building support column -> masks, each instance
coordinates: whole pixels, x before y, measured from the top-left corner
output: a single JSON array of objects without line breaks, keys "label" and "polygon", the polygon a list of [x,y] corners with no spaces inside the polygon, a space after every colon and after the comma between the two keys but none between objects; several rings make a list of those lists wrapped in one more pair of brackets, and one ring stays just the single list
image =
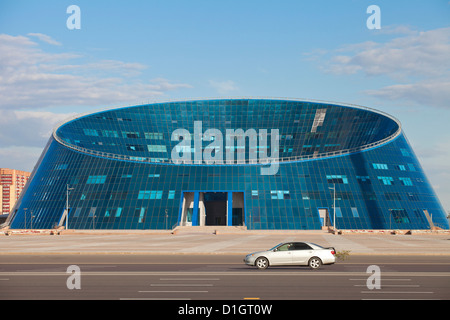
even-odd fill
[{"label": "building support column", "polygon": [[233,225],[232,221],[232,206],[233,192],[228,192],[227,203],[227,226],[231,226]]},{"label": "building support column", "polygon": [[199,224],[199,197],[200,193],[198,192],[194,192],[194,201],[192,217],[192,226],[198,226]]}]

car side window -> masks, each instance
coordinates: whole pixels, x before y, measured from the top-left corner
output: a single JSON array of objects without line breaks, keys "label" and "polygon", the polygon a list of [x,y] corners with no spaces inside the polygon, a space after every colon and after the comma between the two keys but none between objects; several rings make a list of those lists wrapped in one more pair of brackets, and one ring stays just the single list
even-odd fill
[{"label": "car side window", "polygon": [[304,243],[295,243],[293,246],[294,248],[290,250],[312,250],[312,249],[308,244]]},{"label": "car side window", "polygon": [[277,251],[284,251],[293,250],[290,247],[293,245],[291,244],[285,244],[277,248]]}]

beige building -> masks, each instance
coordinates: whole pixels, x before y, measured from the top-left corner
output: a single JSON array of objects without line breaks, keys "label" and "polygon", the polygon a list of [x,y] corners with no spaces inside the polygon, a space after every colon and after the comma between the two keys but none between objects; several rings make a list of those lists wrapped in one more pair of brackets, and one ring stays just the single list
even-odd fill
[{"label": "beige building", "polygon": [[21,192],[24,188],[30,176],[29,172],[4,168],[0,168],[0,202],[1,214],[9,214],[19,197]]}]

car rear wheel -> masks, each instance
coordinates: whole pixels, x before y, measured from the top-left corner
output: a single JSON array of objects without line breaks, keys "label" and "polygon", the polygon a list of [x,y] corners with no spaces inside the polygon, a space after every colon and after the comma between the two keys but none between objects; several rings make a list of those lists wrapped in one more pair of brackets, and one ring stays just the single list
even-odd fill
[{"label": "car rear wheel", "polygon": [[255,264],[256,267],[261,270],[268,268],[269,264],[268,259],[264,257],[260,257],[256,259]]},{"label": "car rear wheel", "polygon": [[308,266],[312,269],[317,269],[321,267],[322,263],[321,259],[317,257],[312,257],[308,262]]}]

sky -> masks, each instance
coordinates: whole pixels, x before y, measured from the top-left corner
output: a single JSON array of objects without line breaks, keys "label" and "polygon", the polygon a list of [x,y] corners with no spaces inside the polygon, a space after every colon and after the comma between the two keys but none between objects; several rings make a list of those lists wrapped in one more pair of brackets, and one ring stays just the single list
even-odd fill
[{"label": "sky", "polygon": [[[224,97],[267,97],[309,99],[340,102],[365,106],[387,112],[400,120],[406,135],[445,209],[450,210],[450,4],[447,0],[369,0],[314,1],[290,0],[229,0],[225,1],[205,0],[113,0],[68,1],[62,0],[0,0],[0,167],[32,171],[56,124],[73,115],[114,106],[127,106],[145,102],[178,99]],[[73,11],[66,9],[75,4],[80,10],[79,19],[74,20]],[[368,28],[367,20],[379,22],[380,29]],[[372,5],[379,6],[379,17],[367,8]],[[69,28],[70,24],[79,22],[80,29]]]}]

